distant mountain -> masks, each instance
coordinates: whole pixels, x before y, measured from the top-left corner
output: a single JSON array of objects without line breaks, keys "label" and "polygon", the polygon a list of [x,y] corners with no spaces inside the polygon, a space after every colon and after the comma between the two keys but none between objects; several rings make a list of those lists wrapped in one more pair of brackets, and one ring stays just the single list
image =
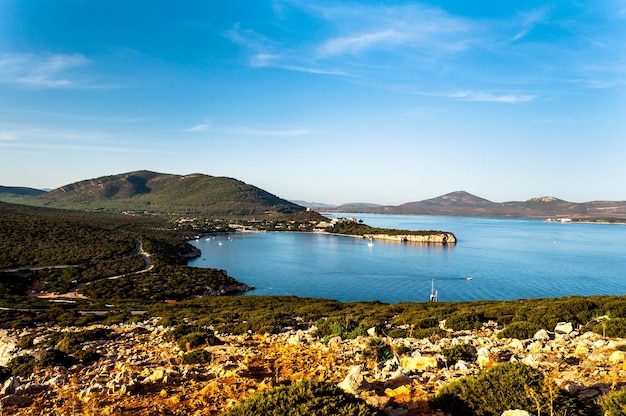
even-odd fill
[{"label": "distant mountain", "polygon": [[126,173],[86,180],[66,185],[23,201],[25,203],[70,209],[76,209],[118,211],[146,211],[158,213],[167,213],[216,216],[271,216],[293,213],[306,210],[305,208],[280,198],[261,189],[232,178],[210,176],[202,174],[178,175],[144,171]]},{"label": "distant mountain", "polygon": [[304,201],[302,200],[292,200],[289,202],[291,202],[304,207],[309,208],[312,210],[319,211],[327,210],[336,208],[336,205],[330,204],[321,203]]},{"label": "distant mountain", "polygon": [[427,200],[407,203],[396,206],[384,206],[372,204],[344,204],[330,210],[339,212],[378,213],[416,215],[441,215],[528,218],[554,218],[559,217],[582,218],[626,218],[626,201],[597,201],[582,203],[569,202],[550,196],[532,198],[526,201],[517,201],[497,203],[484,199],[463,191],[457,191]]},{"label": "distant mountain", "polygon": [[0,186],[0,196],[4,198],[7,197],[16,197],[31,196],[35,196],[46,192],[47,191],[32,188],[24,187],[18,187]]}]

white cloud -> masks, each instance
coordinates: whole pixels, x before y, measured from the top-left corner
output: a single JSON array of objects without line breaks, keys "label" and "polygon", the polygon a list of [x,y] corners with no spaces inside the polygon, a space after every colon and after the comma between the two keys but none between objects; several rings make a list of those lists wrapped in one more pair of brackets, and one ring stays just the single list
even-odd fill
[{"label": "white cloud", "polygon": [[40,55],[24,53],[7,53],[0,56],[0,82],[28,87],[45,89],[50,88],[75,88],[85,85],[85,79],[80,75],[75,73],[75,69],[87,65],[90,61],[82,55],[78,54],[67,55],[63,54],[50,54]]}]

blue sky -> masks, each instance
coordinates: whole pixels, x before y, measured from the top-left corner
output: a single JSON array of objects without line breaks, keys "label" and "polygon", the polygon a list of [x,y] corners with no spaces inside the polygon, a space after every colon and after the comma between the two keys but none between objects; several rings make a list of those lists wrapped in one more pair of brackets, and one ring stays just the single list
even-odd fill
[{"label": "blue sky", "polygon": [[575,202],[626,199],[626,0],[525,2],[461,1],[235,1],[1,0],[0,5],[0,185],[52,188],[85,179],[143,169],[176,174],[200,173],[237,178],[285,198],[331,203],[364,202],[399,204],[462,190],[498,202],[550,195]]}]

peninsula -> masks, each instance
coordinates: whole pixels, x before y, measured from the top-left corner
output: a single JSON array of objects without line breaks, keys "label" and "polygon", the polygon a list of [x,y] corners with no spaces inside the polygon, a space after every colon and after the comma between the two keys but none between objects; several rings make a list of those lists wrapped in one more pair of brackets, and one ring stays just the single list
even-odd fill
[{"label": "peninsula", "polygon": [[406,230],[392,229],[372,227],[357,221],[355,218],[337,218],[332,220],[330,225],[324,229],[326,232],[363,238],[371,240],[382,240],[406,243],[431,244],[455,244],[457,240],[455,235],[450,232],[434,230]]}]

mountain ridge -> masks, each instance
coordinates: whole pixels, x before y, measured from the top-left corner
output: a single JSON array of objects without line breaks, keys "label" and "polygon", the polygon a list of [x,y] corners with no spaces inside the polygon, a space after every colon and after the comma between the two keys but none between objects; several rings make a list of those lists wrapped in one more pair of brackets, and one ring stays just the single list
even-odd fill
[{"label": "mountain ridge", "polygon": [[[236,179],[195,173],[184,175],[161,173],[145,170],[131,172],[88,179],[65,185],[47,192],[32,196],[23,196],[19,202],[24,204],[71,209],[98,210],[118,212],[127,211],[146,211],[154,213],[168,213],[188,215],[202,215],[229,217],[254,216],[278,216],[302,211],[306,209],[259,188]],[[16,202],[14,198],[8,202]]]},{"label": "mountain ridge", "polygon": [[[382,205],[363,203],[349,203],[326,208],[324,209],[329,212],[345,212],[416,215],[437,215],[526,218],[553,218],[560,217],[583,218],[626,218],[626,201],[594,201],[579,203],[570,202],[551,196],[534,197],[524,201],[493,202],[464,191],[457,191],[421,201],[408,202],[398,205]],[[302,206],[311,207],[303,201]]]}]

